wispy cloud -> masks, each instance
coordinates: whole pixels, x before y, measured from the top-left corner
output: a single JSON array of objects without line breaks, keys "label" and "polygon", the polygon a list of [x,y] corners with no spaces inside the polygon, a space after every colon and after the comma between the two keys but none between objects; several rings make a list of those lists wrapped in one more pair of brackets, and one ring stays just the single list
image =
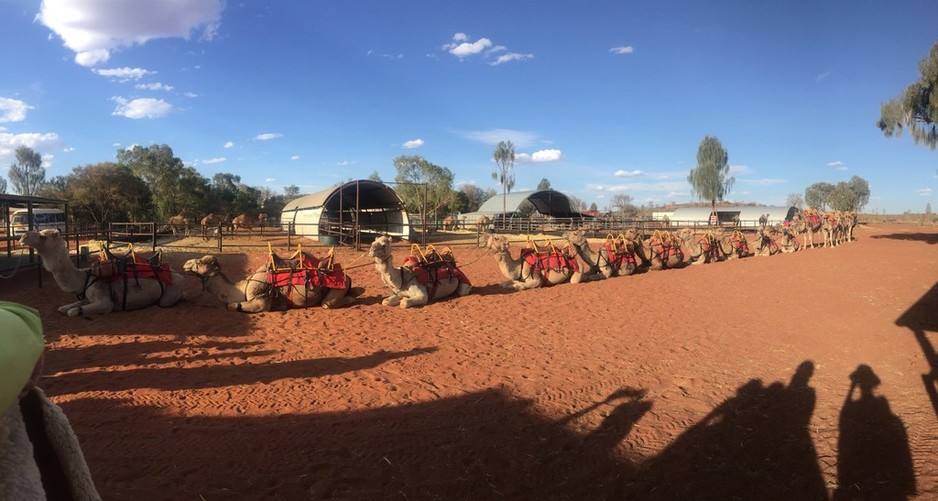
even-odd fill
[{"label": "wispy cloud", "polygon": [[225,149],[229,149],[233,147],[234,145],[235,144],[231,141],[227,141],[223,146]]},{"label": "wispy cloud", "polygon": [[683,193],[687,188],[687,182],[656,182],[652,183],[644,182],[616,184],[617,185],[588,185],[588,189],[592,191],[603,192],[662,192],[668,193],[673,192],[679,192]]},{"label": "wispy cloud", "polygon": [[225,0],[177,0],[169,2],[159,1],[135,2],[87,1],[81,2],[43,1],[36,19],[61,38],[65,46],[75,53],[75,63],[84,66],[94,66],[108,61],[112,51],[136,45],[142,45],[153,39],[168,38],[190,39],[194,31],[198,33],[199,38],[209,40],[214,37],[220,24],[221,14],[225,7]]},{"label": "wispy cloud", "polygon": [[225,157],[214,157],[214,158],[203,160],[202,159],[201,164],[205,165],[209,165],[222,163],[226,161],[228,159]]},{"label": "wispy cloud", "polygon": [[422,139],[418,138],[417,139],[405,141],[401,146],[405,149],[414,149],[419,148],[425,144],[425,143]]},{"label": "wispy cloud", "polygon": [[4,132],[0,132],[0,165],[9,165],[15,161],[15,149],[21,146],[25,146],[35,150],[42,150],[55,149],[59,139],[56,133],[33,133],[13,134]]},{"label": "wispy cloud", "polygon": [[762,186],[767,186],[771,185],[784,184],[788,182],[787,180],[778,178],[744,179],[738,179],[737,182],[744,184],[748,184]]},{"label": "wispy cloud", "polygon": [[617,170],[614,174],[614,176],[619,177],[636,177],[644,175],[644,171],[635,169],[630,171],[626,170]]},{"label": "wispy cloud", "polygon": [[176,110],[172,105],[161,99],[147,98],[128,100],[122,97],[113,97],[112,100],[117,104],[116,108],[112,111],[112,115],[134,119],[155,118],[161,118],[171,113]]},{"label": "wispy cloud", "polygon": [[630,46],[622,46],[610,48],[608,52],[618,55],[632,54],[634,51],[634,47]]},{"label": "wispy cloud", "polygon": [[460,32],[453,35],[451,42],[442,45],[441,49],[458,58],[462,61],[466,59],[481,55],[483,57],[490,60],[488,64],[495,66],[514,61],[520,61],[534,58],[534,54],[509,51],[505,46],[499,45],[495,45],[490,39],[485,37],[479,38],[474,41],[465,33]]},{"label": "wispy cloud", "polygon": [[122,81],[138,80],[146,76],[155,74],[157,73],[145,69],[124,67],[125,68],[99,69],[92,69],[92,71],[98,75],[116,79]]},{"label": "wispy cloud", "polygon": [[291,161],[295,161],[300,160],[301,157],[298,155],[292,155],[290,158]]},{"label": "wispy cloud", "polygon": [[514,145],[516,149],[528,148],[537,142],[537,134],[532,132],[507,129],[489,129],[478,131],[461,131],[456,133],[467,139],[491,145],[496,145],[501,141],[511,141]]},{"label": "wispy cloud", "polygon": [[255,140],[261,141],[265,141],[279,138],[283,136],[281,133],[263,133],[254,137]]},{"label": "wispy cloud", "polygon": [[143,90],[162,91],[171,92],[175,87],[158,82],[153,83],[148,83],[136,84],[135,88]]},{"label": "wispy cloud", "polygon": [[933,190],[932,188],[920,188],[922,189],[917,189],[916,192],[921,196],[929,196],[932,194]]},{"label": "wispy cloud", "polygon": [[844,171],[849,169],[844,165],[843,161],[834,161],[827,163],[827,166],[835,169]]},{"label": "wispy cloud", "polygon": [[16,99],[0,97],[0,123],[11,122],[17,122],[25,120],[29,109],[35,109],[24,102]]}]

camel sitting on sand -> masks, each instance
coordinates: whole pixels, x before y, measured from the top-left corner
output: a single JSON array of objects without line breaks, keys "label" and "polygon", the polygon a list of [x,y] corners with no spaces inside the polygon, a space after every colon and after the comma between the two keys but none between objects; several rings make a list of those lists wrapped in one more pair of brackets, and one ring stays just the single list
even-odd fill
[{"label": "camel sitting on sand", "polygon": [[175,237],[181,229],[184,231],[184,236],[188,237],[191,236],[191,220],[181,213],[168,219],[167,223],[159,228],[158,233],[164,233],[171,232]]},{"label": "camel sitting on sand", "polygon": [[272,260],[245,279],[236,283],[231,281],[222,271],[220,264],[215,256],[207,255],[201,258],[188,260],[184,265],[184,271],[199,278],[206,290],[225,303],[228,310],[251,313],[283,310],[321,305],[325,310],[350,304],[363,292],[363,288],[351,288],[351,280],[337,264],[328,269],[320,266],[321,261],[310,255],[299,251],[285,261],[271,254]]},{"label": "camel sitting on sand", "polygon": [[390,237],[383,235],[376,238],[369,249],[368,256],[374,259],[375,267],[385,285],[391,289],[392,294],[381,302],[388,306],[398,306],[404,309],[409,307],[426,305],[429,301],[444,298],[452,295],[465,296],[471,292],[472,285],[462,272],[455,265],[429,269],[420,265],[396,267],[392,265],[392,249]]},{"label": "camel sitting on sand", "polygon": [[496,234],[489,234],[484,243],[480,240],[479,245],[489,249],[493,254],[501,272],[509,281],[502,284],[503,287],[523,290],[560,284],[570,282],[577,264],[574,258],[565,258],[559,255],[541,257],[534,249],[524,248],[518,258],[511,257],[508,240],[505,236]]},{"label": "camel sitting on sand", "polygon": [[91,269],[78,269],[72,262],[66,242],[57,229],[45,229],[38,232],[29,230],[20,239],[21,244],[36,250],[42,259],[43,266],[52,274],[55,281],[63,291],[76,294],[79,300],[59,307],[58,311],[69,316],[82,316],[90,314],[139,309],[155,304],[164,307],[172,306],[183,298],[183,275],[172,271],[167,267],[146,265],[142,263],[132,264],[139,272],[131,275],[130,271],[115,274],[108,278],[94,274]]}]

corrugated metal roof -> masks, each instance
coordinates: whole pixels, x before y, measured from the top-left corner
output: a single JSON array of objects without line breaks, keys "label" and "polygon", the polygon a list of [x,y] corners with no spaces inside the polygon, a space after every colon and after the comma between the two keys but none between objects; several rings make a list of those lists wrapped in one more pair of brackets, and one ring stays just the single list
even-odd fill
[{"label": "corrugated metal roof", "polygon": [[359,207],[363,209],[386,208],[397,208],[402,206],[402,201],[395,191],[383,183],[367,180],[359,180],[345,183],[340,186],[335,186],[319,192],[303,196],[287,203],[283,208],[284,212],[320,207],[328,204],[332,209],[337,210],[340,203],[344,206],[354,206],[357,193]]},{"label": "corrugated metal roof", "polygon": [[557,217],[567,217],[580,216],[579,212],[572,208],[569,198],[562,193],[554,190],[541,190],[539,191],[525,191],[508,193],[503,200],[503,195],[499,194],[484,202],[477,212],[485,214],[500,214],[504,211],[508,213],[516,212],[523,202],[530,201],[538,212],[542,214]]}]

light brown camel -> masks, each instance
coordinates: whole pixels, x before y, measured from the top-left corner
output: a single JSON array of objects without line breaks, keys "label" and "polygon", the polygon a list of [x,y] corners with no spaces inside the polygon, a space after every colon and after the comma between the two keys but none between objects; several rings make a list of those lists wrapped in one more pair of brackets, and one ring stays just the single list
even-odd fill
[{"label": "light brown camel", "polygon": [[188,237],[191,236],[191,220],[181,213],[168,219],[167,224],[159,228],[158,233],[164,233],[171,232],[175,237],[181,229],[184,231],[184,236]]},{"label": "light brown camel", "polygon": [[783,252],[781,247],[766,228],[760,227],[756,231],[756,239],[749,246],[755,256],[770,256]]},{"label": "light brown camel", "polygon": [[815,244],[815,235],[822,233],[822,219],[818,210],[813,208],[804,209],[803,213],[796,221],[795,228],[797,232],[803,234],[802,243],[802,248],[807,249],[814,248]]},{"label": "light brown camel", "polygon": [[477,232],[481,233],[487,230],[492,225],[493,221],[489,216],[483,215],[476,220]]},{"label": "light brown camel", "polygon": [[[610,258],[609,252],[605,246],[601,247],[595,252],[591,249],[584,230],[570,230],[563,232],[562,236],[567,241],[571,248],[575,250],[579,269],[571,277],[571,283],[577,283],[587,280],[610,278],[619,275],[622,266],[614,266],[613,259]],[[621,265],[621,261],[614,264]],[[632,269],[634,270],[634,260]]]},{"label": "light brown camel", "polygon": [[857,224],[857,216],[856,212],[852,211],[848,211],[843,214],[843,218],[842,223],[844,235],[843,240],[846,242],[850,242],[855,239],[854,234],[854,230]]},{"label": "light brown camel", "polygon": [[702,264],[720,261],[727,259],[720,244],[720,239],[711,231],[706,231],[703,235],[697,236],[692,229],[685,227],[677,233],[679,243],[683,246],[683,250],[687,260],[691,264]]},{"label": "light brown camel", "polygon": [[837,211],[829,211],[825,214],[821,214],[822,223],[821,227],[824,235],[824,247],[835,247],[840,243],[842,230],[841,221],[841,214]]},{"label": "light brown camel", "polygon": [[253,228],[255,224],[254,220],[251,216],[246,213],[242,213],[231,220],[231,225],[233,230],[246,229],[248,230]]},{"label": "light brown camel", "polygon": [[455,268],[442,268],[429,271],[420,267],[394,267],[392,263],[393,256],[390,237],[383,235],[376,238],[370,247],[368,255],[374,260],[375,268],[382,280],[391,290],[392,294],[381,302],[388,306],[398,306],[404,309],[409,307],[426,305],[429,301],[443,298],[453,295],[464,296],[470,293],[473,288],[462,272]]},{"label": "light brown camel", "polygon": [[644,243],[641,231],[636,227],[629,227],[624,233],[620,234],[625,241],[630,243],[637,261],[638,267],[651,267],[651,260],[643,245]]},{"label": "light brown camel", "polygon": [[569,282],[573,274],[573,268],[565,263],[564,264],[547,262],[547,266],[542,265],[544,260],[539,258],[533,249],[523,248],[517,260],[511,256],[508,239],[502,235],[489,234],[483,244],[480,239],[480,245],[490,250],[493,254],[501,272],[509,281],[502,284],[503,287],[523,290],[547,286],[557,285]]},{"label": "light brown camel", "polygon": [[716,230],[720,245],[724,255],[729,259],[741,258],[748,257],[753,255],[750,249],[750,243],[740,230],[735,230],[728,236],[721,236],[722,228]]},{"label": "light brown camel", "polygon": [[63,291],[76,294],[80,300],[59,307],[58,311],[69,316],[82,316],[86,315],[138,309],[157,304],[162,307],[174,306],[183,296],[183,274],[171,271],[166,267],[152,267],[145,271],[142,265],[136,275],[118,274],[106,279],[94,275],[90,269],[80,269],[74,266],[70,257],[66,242],[57,229],[44,229],[39,232],[28,231],[21,237],[20,243],[36,250],[42,259],[43,266],[52,274],[55,281]]},{"label": "light brown camel", "polygon": [[457,230],[459,226],[459,222],[457,218],[453,215],[449,215],[444,218],[442,222],[444,231],[452,231]]},{"label": "light brown camel", "polygon": [[338,308],[355,302],[355,298],[363,292],[362,288],[352,288],[351,280],[338,265],[328,269],[320,269],[320,260],[305,253],[297,252],[288,260],[282,260],[273,255],[273,260],[241,281],[233,282],[223,273],[216,256],[208,255],[198,259],[190,259],[184,263],[184,272],[195,276],[201,281],[203,288],[223,302],[228,310],[251,313],[286,310],[292,308],[302,308],[320,305],[325,309]]},{"label": "light brown camel", "polygon": [[663,230],[656,230],[650,239],[642,241],[642,247],[650,262],[651,268],[655,270],[668,269],[680,267],[684,264],[684,255],[680,245],[679,239],[669,231]]},{"label": "light brown camel", "polygon": [[226,218],[213,213],[209,213],[200,220],[201,236],[204,238],[208,238],[211,231],[219,232],[226,221]]}]

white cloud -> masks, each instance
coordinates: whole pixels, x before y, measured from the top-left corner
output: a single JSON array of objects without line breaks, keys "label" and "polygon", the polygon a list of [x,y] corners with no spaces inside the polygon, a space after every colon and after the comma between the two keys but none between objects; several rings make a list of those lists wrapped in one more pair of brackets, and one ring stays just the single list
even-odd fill
[{"label": "white cloud", "polygon": [[528,53],[509,52],[507,47],[500,45],[494,45],[492,41],[488,38],[483,37],[473,42],[467,34],[459,32],[452,37],[452,42],[443,45],[442,49],[461,60],[481,54],[488,58],[500,53],[494,60],[489,62],[490,65],[495,66],[514,61],[518,61],[532,59],[535,55]]},{"label": "white cloud", "polygon": [[194,98],[199,97],[199,94],[192,92],[185,92],[183,95],[186,97],[190,98]]},{"label": "white cloud", "polygon": [[645,182],[639,183],[627,183],[615,185],[591,185],[587,186],[593,191],[608,192],[630,192],[634,191],[647,192],[683,192],[687,187],[686,181],[682,182],[673,181],[675,182],[661,182],[649,183]]},{"label": "white cloud", "polygon": [[426,143],[422,139],[418,138],[416,139],[407,141],[402,144],[403,149],[415,149],[421,147]]},{"label": "white cloud", "polygon": [[9,122],[17,122],[25,120],[27,115],[27,111],[35,108],[28,105],[24,102],[16,99],[0,97],[0,123]]},{"label": "white cloud", "polygon": [[481,38],[474,42],[469,42],[468,36],[463,33],[458,33],[453,36],[453,43],[445,44],[442,49],[461,59],[481,53],[486,49],[492,46],[492,42],[487,38]]},{"label": "white cloud", "polygon": [[924,188],[920,189],[917,189],[916,192],[921,196],[929,196],[932,194],[933,190],[932,188]]},{"label": "white cloud", "polygon": [[125,68],[101,69],[92,69],[93,72],[101,76],[109,77],[117,79],[121,81],[138,80],[146,76],[157,73],[145,69],[124,67]]},{"label": "white cloud", "polygon": [[117,106],[111,115],[122,116],[133,119],[152,118],[162,118],[175,110],[172,105],[161,99],[147,98],[134,99],[129,101],[121,97],[115,97],[111,99],[116,102]]},{"label": "white cloud", "polygon": [[355,164],[355,161],[345,160],[344,160],[337,162],[337,166],[343,167],[350,166]]},{"label": "white cloud", "polygon": [[745,165],[729,165],[729,175],[734,176],[742,175],[751,173],[752,169]]},{"label": "white cloud", "polygon": [[531,59],[535,56],[532,54],[508,53],[500,56],[494,61],[488,64],[493,66],[498,65],[512,61],[517,61]]},{"label": "white cloud", "polygon": [[256,140],[263,141],[275,139],[282,137],[282,133],[264,133],[257,135],[254,139]]},{"label": "white cloud", "polygon": [[745,184],[751,184],[755,185],[764,186],[780,184],[784,184],[788,182],[787,180],[778,178],[763,178],[759,179],[740,179],[736,181]]},{"label": "white cloud", "polygon": [[175,88],[172,86],[166,85],[160,82],[155,82],[153,83],[138,84],[134,87],[142,90],[163,91],[170,92]]},{"label": "white cloud", "polygon": [[267,183],[272,183],[277,181],[277,179],[275,178],[266,178],[264,182]]},{"label": "white cloud", "polygon": [[66,147],[62,150],[65,153],[71,152],[76,150],[75,149],[74,147]]},{"label": "white cloud", "polygon": [[534,152],[531,157],[533,162],[548,162],[560,160],[562,158],[562,154],[561,150],[555,149],[546,149]]},{"label": "white cloud", "polygon": [[537,141],[537,135],[531,132],[506,129],[490,129],[479,131],[463,131],[458,133],[463,137],[475,141],[495,146],[501,141],[511,141],[514,145],[516,149],[529,147]]},{"label": "white cloud", "polygon": [[225,0],[124,1],[105,1],[43,0],[37,19],[61,38],[65,46],[75,53],[75,62],[83,66],[93,66],[108,61],[113,50],[138,44],[142,45],[153,39],[168,38],[178,38],[189,39],[193,32],[199,32],[202,39],[211,40],[216,34],[225,5]]},{"label": "white cloud", "polygon": [[644,171],[635,169],[637,170],[625,171],[627,170],[617,170],[614,174],[614,176],[619,177],[635,177],[644,175]]},{"label": "white cloud", "polygon": [[634,48],[631,46],[620,46],[618,47],[614,47],[608,50],[612,53],[618,55],[631,54],[634,52]]},{"label": "white cloud", "polygon": [[225,149],[229,149],[233,147],[234,145],[235,144],[231,141],[227,141],[223,146]]},{"label": "white cloud", "polygon": [[56,133],[31,133],[15,134],[0,132],[0,165],[7,166],[15,161],[15,149],[21,146],[25,146],[35,150],[40,150],[57,149],[58,137]]},{"label": "white cloud", "polygon": [[228,159],[225,157],[214,157],[214,158],[203,160],[200,162],[204,165],[208,165],[222,163],[226,161]]},{"label": "white cloud", "polygon": [[842,161],[833,161],[828,163],[827,162],[827,166],[833,168],[837,170],[848,170],[848,169],[844,164]]},{"label": "white cloud", "polygon": [[295,161],[300,159],[301,157],[298,155],[292,155],[290,158],[290,160]]}]

